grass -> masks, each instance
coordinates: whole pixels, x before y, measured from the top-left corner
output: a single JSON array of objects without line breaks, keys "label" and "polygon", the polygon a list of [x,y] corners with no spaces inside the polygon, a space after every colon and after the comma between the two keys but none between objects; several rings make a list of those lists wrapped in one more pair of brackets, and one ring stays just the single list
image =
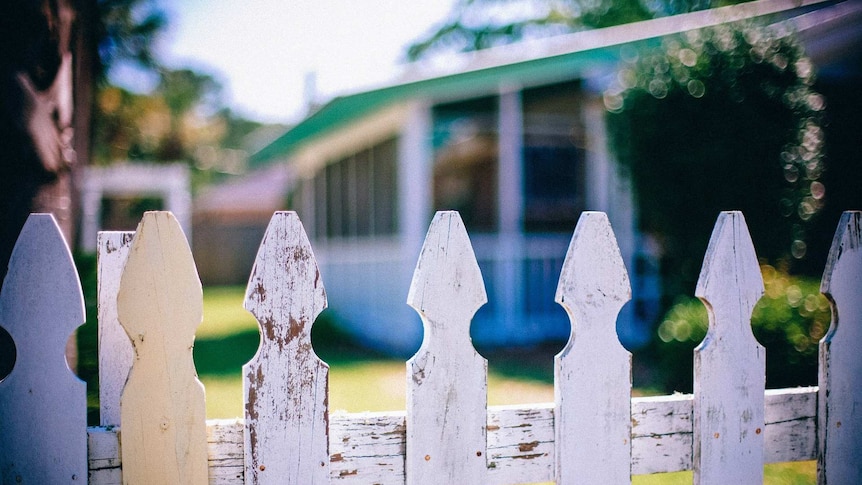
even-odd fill
[{"label": "grass", "polygon": [[[258,326],[252,315],[242,308],[243,289],[236,287],[212,287],[204,290],[204,321],[197,331],[194,354],[199,377],[207,389],[207,418],[232,418],[243,415],[241,368],[253,355],[259,344]],[[346,336],[333,326],[328,314],[324,313],[313,328],[313,339],[316,351],[323,360],[330,364],[330,409],[351,412],[403,410],[406,406],[406,366],[404,361],[389,358],[352,346]],[[489,373],[489,405],[495,405],[553,401],[552,368],[523,364],[528,357],[523,353],[514,351],[497,358]]]}]

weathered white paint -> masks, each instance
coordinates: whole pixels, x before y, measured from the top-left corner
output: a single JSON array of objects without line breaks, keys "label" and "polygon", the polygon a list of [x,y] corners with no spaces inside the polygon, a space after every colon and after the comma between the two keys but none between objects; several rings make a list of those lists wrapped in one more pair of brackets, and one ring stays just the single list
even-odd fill
[{"label": "weathered white paint", "polygon": [[[427,324],[425,345],[409,365],[420,373],[408,375],[420,382],[408,397],[408,413],[336,414],[331,421],[330,454],[302,467],[329,467],[329,479],[352,483],[405,483],[409,481],[506,484],[555,480],[557,455],[563,460],[570,446],[589,447],[594,435],[559,434],[554,425],[565,426],[567,406],[548,404],[485,408],[485,363],[469,343],[469,320],[485,299],[478,268],[460,218],[454,213],[439,213],[432,224],[408,299]],[[817,422],[833,422],[832,396],[846,397],[861,370],[853,358],[846,369],[835,358],[836,343],[853,336],[854,306],[844,309],[844,302],[857,293],[862,273],[858,256],[859,213],[844,215],[823,283],[841,318],[824,340],[829,363],[823,377],[835,378],[840,367],[855,373],[846,385],[823,390],[819,407],[817,387],[763,391],[763,384],[739,391],[741,385],[757,379],[738,366],[724,361],[724,378],[698,355],[696,394],[630,399],[631,474],[698,469],[698,480],[705,481],[702,455],[706,447],[698,441],[716,440],[741,430],[737,442],[724,443],[731,451],[715,446],[715,453],[744,453],[711,483],[739,482],[762,472],[762,463],[809,460],[819,456],[830,480],[844,482],[852,468],[830,468],[832,454],[849,450],[851,458],[858,449],[858,432],[845,436],[829,428],[817,451]],[[89,483],[167,482],[198,483],[190,479],[158,476],[181,455],[187,460],[193,453],[187,441],[205,424],[201,408],[187,399],[199,386],[189,374],[191,336],[200,317],[200,291],[187,248],[176,245],[182,233],[167,213],[148,213],[133,243],[117,300],[120,319],[136,340],[136,365],[129,382],[158,353],[176,374],[152,372],[140,381],[174,382],[176,391],[166,400],[159,391],[131,400],[140,404],[132,420],[128,419],[127,395],[123,397],[122,421],[126,423],[120,447],[120,427],[110,426],[88,429]],[[700,352],[717,348],[738,361],[752,348],[759,349],[746,324],[760,288],[756,259],[740,213],[725,213],[719,218],[697,292],[711,310],[711,328]],[[16,316],[40,307],[45,293],[57,292],[60,301],[77,300],[76,305],[52,305],[38,317],[52,324],[43,332],[57,349],[68,336],[69,308],[83,309],[79,287],[65,249],[66,264],[39,266],[58,259],[42,249],[54,246],[24,232],[15,252],[9,278],[0,298],[0,321],[5,327],[11,309]],[[566,263],[560,292],[576,322],[574,343],[589,333],[582,327],[593,319],[578,316],[579,301],[589,303],[586,315],[597,314],[600,300],[615,291],[596,284],[597,292],[574,293],[574,288],[591,287],[580,270],[583,264],[607,277],[615,269],[600,269],[616,259],[598,255],[614,249],[609,227],[600,214],[587,214],[573,237],[571,262]],[[210,421],[203,438],[202,478],[210,483],[243,483],[245,476],[244,420]],[[42,417],[30,419],[28,429],[7,433],[11,405],[0,405],[0,439],[13,436],[15,445],[0,448],[2,459],[45,428],[54,442],[70,434]],[[710,436],[714,422],[704,415],[710,386],[729,381],[734,402],[721,404],[727,427]],[[163,456],[158,441],[140,431],[148,419],[167,416],[158,425],[160,431],[185,426],[180,441]],[[411,462],[429,443],[438,447],[420,458],[443,457],[438,476],[419,476]],[[308,248],[293,214],[276,214],[274,227],[300,239],[293,247]],[[288,236],[267,238],[260,251],[268,265],[255,275],[271,275],[274,248]],[[756,471],[729,479],[754,453],[761,453]],[[26,363],[20,355],[12,374],[0,383],[0,399]],[[303,280],[286,276],[278,282],[278,291],[295,292]],[[58,291],[56,271],[71,277],[77,292]],[[46,288],[50,291],[18,291],[13,299],[6,295],[18,280],[26,281],[28,290]],[[858,426],[858,417],[852,412],[835,429]],[[140,455],[156,463],[141,477]],[[586,238],[587,228],[608,230],[600,237]],[[298,273],[308,259],[288,264]],[[263,322],[264,331],[281,328],[271,321]],[[55,401],[73,405],[68,393]],[[37,409],[33,407],[14,415],[15,420]],[[751,446],[751,435],[760,436],[760,446]],[[264,376],[279,375],[274,369],[265,369]],[[121,451],[127,459],[121,477]],[[131,298],[134,289],[148,298]],[[447,355],[459,358],[457,365],[447,361]],[[51,449],[39,447],[40,459]],[[21,343],[20,333],[11,332],[16,342]],[[759,419],[760,427],[746,432]],[[431,388],[430,398],[421,394]]]},{"label": "weathered white paint", "polygon": [[[405,484],[406,412],[387,413],[333,413],[330,425],[331,461],[330,476],[333,482],[348,484]],[[491,406],[487,414],[488,484],[509,484],[554,481],[554,404],[548,403],[525,406]],[[632,399],[632,474],[673,472],[692,469],[692,395],[674,395]],[[817,387],[769,390],[765,396],[766,409],[765,448],[766,463],[811,460],[816,458],[816,436],[815,432]],[[239,420],[209,420],[208,425],[210,484],[243,484],[243,422]],[[120,461],[118,451],[117,428],[89,428],[90,484],[118,483]]]},{"label": "weathered white paint", "polygon": [[751,314],[764,289],[757,257],[742,213],[735,211],[720,213],[711,237],[695,293],[705,304],[709,317],[709,326],[706,337],[694,351],[694,484],[728,483],[741,484],[761,484],[763,480],[763,449],[765,369],[765,350],[755,339],[751,330]]},{"label": "weathered white paint", "polygon": [[255,316],[261,326],[261,344],[254,358],[242,368],[245,409],[245,474],[248,483],[275,484],[323,484],[329,482],[328,409],[328,366],[317,357],[311,346],[311,330],[314,320],[326,306],[326,296],[314,255],[303,227],[295,212],[276,212],[271,220],[258,253],[247,288],[244,307]]},{"label": "weathered white paint", "polygon": [[195,331],[202,321],[202,290],[190,249],[177,220],[168,212],[146,212],[138,227],[121,278],[117,300],[117,311],[120,322],[132,341],[135,352],[135,360],[121,398],[123,481],[130,484],[151,483],[203,484],[207,482],[206,436],[204,390],[196,375],[192,354]]},{"label": "weathered white paint", "polygon": [[818,481],[821,485],[862,483],[862,461],[859,454],[862,449],[862,361],[859,348],[862,338],[862,299],[859,294],[862,283],[862,211],[848,212],[842,214],[832,245],[822,280],[821,291],[831,301],[833,318],[829,331],[820,343],[819,382],[820,396],[818,468]]},{"label": "weathered white paint", "polygon": [[486,450],[487,362],[472,346],[469,329],[472,316],[487,300],[482,277],[463,223],[457,212],[437,212],[432,221],[415,270],[406,302],[421,315],[425,331],[422,346],[407,363],[407,430],[406,479],[408,484],[485,483],[487,479]]},{"label": "weathered white paint", "polygon": [[556,480],[558,484],[583,483],[629,483],[631,465],[631,355],[619,342],[616,332],[616,319],[621,308],[631,297],[631,286],[616,240],[606,215],[600,212],[584,212],[580,216],[563,265],[555,299],[567,312],[572,326],[569,342],[555,358],[555,400],[557,413],[555,422],[556,462]]},{"label": "weathered white paint", "polygon": [[134,350],[127,334],[120,324],[117,315],[117,296],[121,276],[135,232],[98,232],[97,243],[98,324],[99,370],[99,390],[100,424],[104,426],[120,424],[120,397],[134,359]]},{"label": "weathered white paint", "polygon": [[65,357],[65,347],[70,336],[84,321],[84,300],[72,257],[52,214],[31,214],[23,227],[14,247],[0,297],[0,324],[11,336],[16,348],[16,359],[12,372],[0,382],[0,483],[85,483],[87,470],[86,415],[86,385],[69,370]]}]

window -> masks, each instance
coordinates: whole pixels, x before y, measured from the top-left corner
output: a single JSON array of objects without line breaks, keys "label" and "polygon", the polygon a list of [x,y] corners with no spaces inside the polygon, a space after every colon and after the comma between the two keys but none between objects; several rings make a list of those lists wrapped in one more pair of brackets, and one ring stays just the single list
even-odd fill
[{"label": "window", "polygon": [[568,232],[572,231],[584,206],[584,138],[580,107],[580,87],[577,81],[525,90],[523,94],[524,124],[524,229],[529,232]]},{"label": "window", "polygon": [[313,187],[314,199],[314,228],[317,237],[337,238],[358,237],[393,234],[397,228],[397,184],[397,139],[392,139],[328,164],[313,177],[302,190]]},{"label": "window", "polygon": [[433,189],[435,210],[458,210],[467,228],[472,231],[494,231],[497,226],[497,172],[498,162],[497,97],[487,97],[463,102],[439,105],[434,108],[434,154]]}]

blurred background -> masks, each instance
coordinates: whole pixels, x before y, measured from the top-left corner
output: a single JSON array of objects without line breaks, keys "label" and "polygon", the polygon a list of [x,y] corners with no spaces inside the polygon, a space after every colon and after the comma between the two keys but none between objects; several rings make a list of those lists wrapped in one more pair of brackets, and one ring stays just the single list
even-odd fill
[{"label": "blurred background", "polygon": [[[552,301],[566,248],[582,210],[607,211],[632,281],[633,295],[616,324],[620,340],[633,354],[635,391],[639,396],[692,390],[692,350],[707,332],[706,310],[692,295],[714,221],[720,210],[743,210],[760,260],[766,291],[751,320],[755,335],[766,348],[768,388],[817,384],[817,343],[830,325],[829,303],[819,292],[819,281],[840,212],[861,207],[858,113],[862,107],[862,1],[772,1],[598,0],[297,1],[221,2],[136,0],[31,0],[2,6],[2,109],[0,182],[3,274],[16,236],[29,211],[53,211],[72,245],[85,288],[88,320],[70,344],[70,361],[87,382],[95,423],[98,391],[95,307],[95,233],[99,230],[133,230],[145,210],[172,210],[186,230],[204,287],[204,318],[194,349],[198,372],[207,389],[209,418],[242,415],[240,367],[253,356],[259,341],[257,323],[242,307],[246,282],[268,221],[274,210],[297,210],[313,243],[330,304],[313,329],[314,348],[332,367],[331,408],[352,411],[403,409],[405,360],[421,345],[422,323],[404,302],[422,241],[434,210],[458,209],[470,234],[490,298],[470,327],[474,345],[490,362],[490,404],[553,401],[553,359],[571,333],[567,315]],[[813,483],[813,464],[796,464],[772,471],[773,483]],[[14,364],[14,350],[0,329],[0,377]],[[687,13],[685,22],[649,21]]]}]

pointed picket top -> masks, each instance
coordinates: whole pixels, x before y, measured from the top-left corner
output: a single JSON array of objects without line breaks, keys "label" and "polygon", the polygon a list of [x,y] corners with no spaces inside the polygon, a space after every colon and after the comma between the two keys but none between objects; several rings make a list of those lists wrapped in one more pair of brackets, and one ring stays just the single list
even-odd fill
[{"label": "pointed picket top", "polygon": [[[588,211],[581,214],[566,255],[554,300],[570,312],[583,312],[587,308],[608,308],[609,312],[616,314],[631,297],[631,284],[617,242],[606,213]],[[599,327],[614,331],[608,333],[616,340],[615,323]],[[578,327],[592,325],[593,321],[579,322]]]},{"label": "pointed picket top", "polygon": [[756,341],[751,330],[751,314],[764,289],[756,254],[742,213],[736,211],[720,213],[712,234],[695,294],[706,304],[710,324],[706,336],[694,352],[694,438],[693,463],[695,484],[706,483],[762,483],[765,373],[765,349]]},{"label": "pointed picket top", "polygon": [[244,305],[257,319],[261,328],[261,344],[254,358],[243,367],[245,407],[245,483],[300,484],[324,484],[329,482],[328,411],[327,404],[328,366],[317,357],[311,345],[311,330],[313,322],[326,306],[326,297],[316,260],[305,232],[296,212],[276,212],[270,222],[257,255],[248,285]]},{"label": "pointed picket top", "polygon": [[16,361],[12,370],[0,384],[0,483],[67,483],[77,480],[83,483],[87,478],[86,385],[69,370],[65,357],[66,344],[75,329],[84,323],[84,302],[80,284],[71,254],[53,217],[49,214],[30,214],[14,247],[0,297],[0,324],[11,336],[16,348]]},{"label": "pointed picket top", "polygon": [[569,342],[555,359],[555,433],[556,437],[555,472],[557,483],[629,483],[631,466],[631,354],[620,344],[616,332],[616,322],[619,311],[631,297],[631,287],[619,248],[606,214],[599,212],[583,212],[579,219],[563,265],[555,300],[568,312],[572,328]]},{"label": "pointed picket top", "polygon": [[469,332],[469,321],[477,310],[488,301],[482,278],[469,238],[458,211],[438,211],[434,217],[427,233],[413,277],[407,299],[408,304],[431,323],[430,327],[432,331],[441,331],[451,322],[467,322],[466,328],[460,329]]},{"label": "pointed picket top", "polygon": [[727,314],[728,320],[719,325],[710,324],[710,332],[717,332],[723,334],[728,331],[744,329],[744,333],[751,335],[750,319],[754,307],[764,292],[763,280],[755,251],[743,214],[738,211],[725,211],[719,215],[710,240],[696,287],[695,296],[708,303],[716,313],[738,310],[734,315]]},{"label": "pointed picket top", "polygon": [[207,484],[207,444],[204,388],[196,376],[192,353],[195,332],[202,319],[202,289],[188,243],[175,217],[169,212],[146,212],[136,231],[120,282],[117,300],[118,319],[134,345],[135,360],[121,396],[121,442],[124,483],[172,483]]},{"label": "pointed picket top", "polygon": [[472,316],[487,299],[481,274],[462,220],[456,211],[436,213],[427,234],[408,295],[408,304],[420,313],[425,329],[425,336],[421,348],[407,363],[407,437],[405,471],[407,484],[450,483],[487,483],[486,445],[487,389],[487,362],[473,348],[469,333]]},{"label": "pointed picket top", "polygon": [[134,350],[131,342],[119,322],[117,315],[117,295],[122,273],[135,232],[101,231],[97,234],[98,320],[99,393],[100,421],[101,426],[120,425],[120,400],[122,391],[134,360]]},{"label": "pointed picket top", "polygon": [[819,484],[862,483],[862,467],[859,463],[858,453],[862,446],[862,415],[858,412],[862,407],[862,360],[859,356],[859,344],[862,340],[862,301],[859,297],[862,292],[862,211],[849,211],[843,213],[834,237],[821,284],[821,292],[827,296],[832,306],[832,322],[829,330],[820,343],[818,423],[818,472]]}]

